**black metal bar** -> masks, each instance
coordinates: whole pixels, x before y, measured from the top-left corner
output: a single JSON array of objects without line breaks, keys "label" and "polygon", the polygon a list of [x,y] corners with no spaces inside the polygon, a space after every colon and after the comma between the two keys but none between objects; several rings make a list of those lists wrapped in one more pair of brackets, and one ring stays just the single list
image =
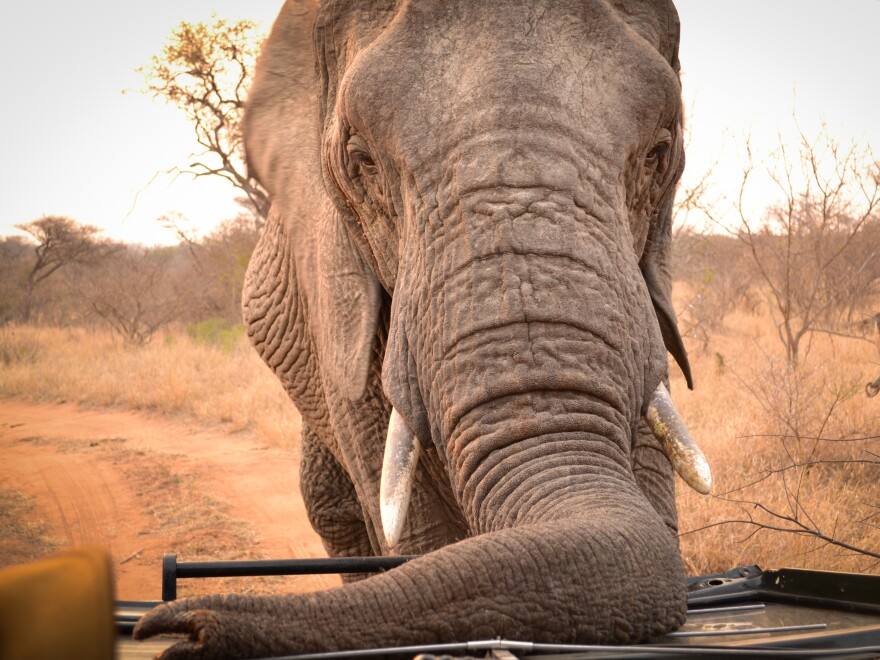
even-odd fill
[{"label": "black metal bar", "polygon": [[688,616],[700,614],[736,613],[745,612],[752,612],[758,609],[762,610],[766,608],[765,604],[761,603],[753,604],[737,606],[720,607],[697,609],[688,609],[687,612]]},{"label": "black metal bar", "polygon": [[130,636],[133,629],[142,616],[155,607],[161,604],[162,601],[116,601],[114,611],[114,616],[117,632],[126,636]]},{"label": "black metal bar", "polygon": [[202,562],[178,562],[175,554],[164,555],[163,562],[162,600],[167,601],[176,599],[176,580],[186,578],[252,577],[259,576],[331,574],[373,573],[386,571],[398,567],[414,557],[408,556],[382,557],[326,558],[291,560],[253,560]]},{"label": "black metal bar", "polygon": [[703,577],[689,588],[688,605],[691,609],[705,605],[722,604],[727,605],[740,601],[763,601],[814,607],[828,607],[832,609],[875,614],[880,614],[880,576],[864,575],[795,569],[764,570],[747,578],[735,579],[719,576]]},{"label": "black metal bar", "polygon": [[723,573],[689,577],[685,578],[685,583],[689,591],[694,590],[700,590],[712,586],[717,586],[730,581],[753,577],[762,573],[762,569],[757,565],[737,567]]},{"label": "black metal bar", "polygon": [[880,575],[873,575],[816,571],[801,569],[784,568],[771,571],[766,571],[761,575],[759,589],[762,598],[793,604],[823,607],[875,614],[880,614]]},{"label": "black metal bar", "polygon": [[293,560],[258,560],[199,562],[178,562],[177,567],[178,578],[241,577],[255,576],[284,575],[341,574],[372,572],[383,572],[400,566],[413,557],[375,557],[373,558],[328,558]]},{"label": "black metal bar", "polygon": [[177,572],[177,558],[176,554],[167,554],[163,555],[162,574],[161,596],[163,601],[171,601],[176,599],[177,592],[176,588]]}]

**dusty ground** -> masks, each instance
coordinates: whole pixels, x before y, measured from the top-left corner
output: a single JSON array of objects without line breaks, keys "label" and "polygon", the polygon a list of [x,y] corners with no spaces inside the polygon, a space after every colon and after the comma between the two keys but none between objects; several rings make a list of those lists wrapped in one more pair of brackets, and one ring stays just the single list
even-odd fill
[{"label": "dusty ground", "polygon": [[[0,566],[17,563],[72,545],[95,544],[107,548],[113,556],[118,599],[159,599],[162,554],[176,551],[180,560],[256,558],[299,558],[327,556],[309,525],[299,493],[296,459],[291,453],[268,447],[252,434],[224,434],[222,430],[199,428],[164,419],[125,412],[86,410],[72,404],[37,404],[0,399]],[[340,584],[336,577],[291,577],[243,581],[182,581],[178,590],[184,595],[221,589],[258,592],[305,591]]]}]

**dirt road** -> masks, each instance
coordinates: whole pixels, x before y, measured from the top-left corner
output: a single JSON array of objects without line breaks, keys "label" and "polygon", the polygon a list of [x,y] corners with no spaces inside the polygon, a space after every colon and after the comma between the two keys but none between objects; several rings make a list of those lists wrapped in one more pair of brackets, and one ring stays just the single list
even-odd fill
[{"label": "dirt road", "polygon": [[[196,427],[165,419],[126,412],[85,410],[71,404],[32,404],[14,400],[0,400],[0,490],[26,501],[30,508],[24,521],[11,521],[22,529],[44,529],[41,548],[32,548],[34,554],[65,546],[95,544],[108,548],[114,560],[118,599],[159,599],[161,556],[167,552],[177,552],[180,560],[248,558],[298,558],[327,556],[308,522],[299,492],[296,458],[290,453],[266,446],[254,435]],[[182,581],[181,595],[228,589],[259,591],[305,591],[340,584],[336,577],[294,577],[245,582]],[[23,539],[0,539],[0,565],[9,564],[13,545],[20,554]]]}]

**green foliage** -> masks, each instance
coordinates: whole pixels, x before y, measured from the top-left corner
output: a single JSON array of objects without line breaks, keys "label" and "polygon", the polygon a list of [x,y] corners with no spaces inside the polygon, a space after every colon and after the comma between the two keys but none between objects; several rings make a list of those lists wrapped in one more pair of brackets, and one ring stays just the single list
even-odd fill
[{"label": "green foliage", "polygon": [[193,341],[200,344],[218,347],[225,352],[232,352],[244,334],[244,326],[240,324],[232,324],[224,318],[212,318],[187,327],[186,332]]}]

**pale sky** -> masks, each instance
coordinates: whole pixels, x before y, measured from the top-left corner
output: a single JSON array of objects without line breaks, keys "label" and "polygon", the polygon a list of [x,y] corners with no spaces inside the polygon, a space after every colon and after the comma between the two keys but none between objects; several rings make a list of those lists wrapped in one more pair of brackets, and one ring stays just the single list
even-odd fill
[{"label": "pale sky", "polygon": [[[13,225],[54,213],[103,227],[112,238],[150,243],[173,242],[174,237],[157,226],[156,218],[176,211],[205,231],[237,213],[234,188],[220,180],[161,177],[146,187],[157,172],[187,162],[196,148],[191,127],[179,111],[137,93],[121,93],[143,87],[135,69],[147,63],[179,20],[210,20],[212,12],[223,18],[255,18],[267,32],[282,0],[157,0],[141,3],[82,0],[78,2],[5,2],[0,9],[0,70],[5,88],[0,119],[5,135],[0,152],[0,236],[14,233]],[[736,177],[738,155],[729,135],[751,133],[758,151],[772,149],[777,131],[790,131],[792,110],[809,134],[824,116],[835,135],[880,146],[880,0],[677,0],[682,26],[681,55],[684,91],[692,134],[685,180],[698,176],[716,160],[715,179],[721,193]]]}]

